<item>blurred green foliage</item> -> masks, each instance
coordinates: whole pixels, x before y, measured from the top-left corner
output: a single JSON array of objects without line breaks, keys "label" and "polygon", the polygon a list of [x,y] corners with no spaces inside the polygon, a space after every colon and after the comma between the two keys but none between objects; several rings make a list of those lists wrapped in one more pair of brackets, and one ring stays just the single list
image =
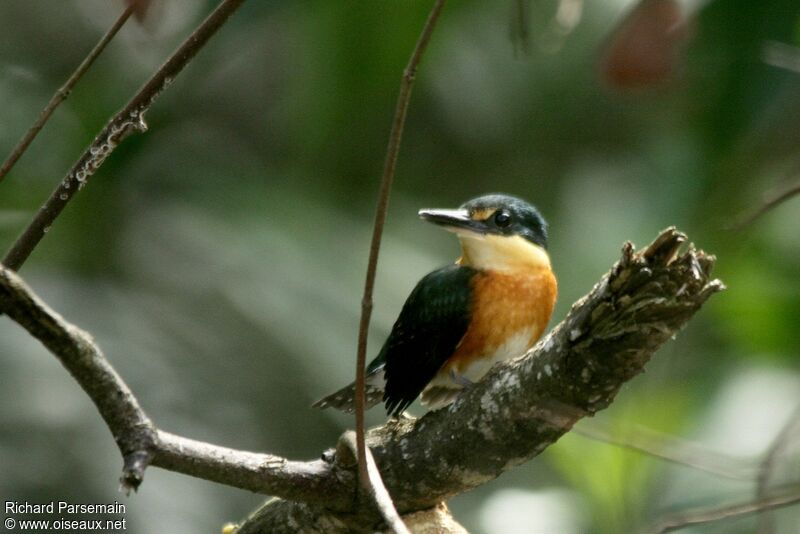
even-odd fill
[{"label": "blurred green foliage", "polygon": [[[149,133],[126,140],[68,207],[21,272],[37,291],[68,319],[93,333],[159,426],[194,438],[300,458],[314,458],[353,422],[346,416],[309,410],[310,402],[352,379],[360,299],[375,195],[400,76],[430,2],[317,2],[247,2],[147,113]],[[772,41],[800,47],[800,5],[795,1],[711,0],[698,8],[679,77],[662,87],[623,92],[602,84],[598,61],[628,2],[585,2],[580,23],[566,35],[553,29],[556,1],[530,2],[531,53],[518,55],[508,35],[515,3],[469,1],[448,4],[420,71],[412,100],[380,263],[370,350],[377,350],[416,279],[459,254],[454,240],[415,217],[418,207],[450,207],[489,190],[513,193],[535,202],[551,223],[551,252],[561,291],[555,322],[612,265],[625,239],[644,246],[663,226],[675,225],[719,258],[717,274],[728,285],[621,395],[601,419],[622,437],[637,423],[733,454],[762,452],[800,400],[800,232],[800,200],[792,200],[742,230],[726,229],[771,193],[798,181],[800,73],[764,63],[763,47]],[[118,452],[92,407],[52,357],[6,319],[0,325],[0,490],[3,500],[104,502],[122,499],[116,488]],[[570,434],[540,457],[450,504],[470,532],[492,532],[489,496],[507,487],[535,492],[560,487],[576,495],[587,509],[575,511],[574,532],[632,532],[681,507],[747,499],[753,488]],[[0,242],[8,246],[93,136],[215,3],[207,1],[156,2],[148,22],[126,26],[0,187]],[[93,1],[5,0],[0,6],[0,155],[5,155],[58,87],[118,15],[121,2]],[[125,500],[130,532],[206,532],[245,514],[263,498],[152,469],[138,495]],[[775,483],[799,479],[796,435],[780,465]],[[751,532],[753,518],[693,530],[697,532]],[[792,532],[800,513],[797,507],[777,513],[781,532]],[[535,532],[537,516],[521,508],[519,523]],[[384,419],[376,409],[369,419],[375,425]]]}]

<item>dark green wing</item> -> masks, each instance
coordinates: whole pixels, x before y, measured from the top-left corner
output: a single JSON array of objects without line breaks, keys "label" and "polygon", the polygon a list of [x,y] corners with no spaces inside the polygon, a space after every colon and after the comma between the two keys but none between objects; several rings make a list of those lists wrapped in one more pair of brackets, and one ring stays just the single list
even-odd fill
[{"label": "dark green wing", "polygon": [[370,367],[385,363],[385,385],[384,399],[388,414],[397,416],[402,413],[417,397],[453,353],[466,332],[470,322],[472,299],[472,280],[478,271],[469,267],[452,265],[431,272],[419,282],[408,298],[392,330],[379,355]]}]

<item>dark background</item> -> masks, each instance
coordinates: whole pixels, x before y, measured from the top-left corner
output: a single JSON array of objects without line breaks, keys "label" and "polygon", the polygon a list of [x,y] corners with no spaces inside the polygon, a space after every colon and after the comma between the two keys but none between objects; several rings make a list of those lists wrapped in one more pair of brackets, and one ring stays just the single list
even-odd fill
[{"label": "dark background", "polygon": [[[148,133],[126,140],[61,215],[21,273],[42,297],[69,320],[92,333],[159,427],[192,438],[299,459],[315,458],[354,422],[341,414],[311,410],[310,402],[352,380],[360,301],[377,186],[400,76],[431,3],[418,1],[249,1],[147,112]],[[800,105],[800,73],[765,63],[765,52],[776,43],[800,46],[800,5],[795,0],[687,2],[694,28],[667,83],[630,91],[603,81],[601,58],[630,2],[586,2],[574,29],[558,22],[556,1],[528,2],[529,54],[511,39],[516,3],[471,1],[448,4],[420,71],[411,104],[379,265],[370,346],[374,355],[416,279],[459,255],[455,238],[415,217],[421,207],[453,207],[482,192],[505,191],[534,201],[551,223],[551,257],[561,285],[554,325],[614,262],[625,239],[643,245],[672,224],[719,258],[716,273],[730,288],[714,298],[596,421],[619,439],[634,439],[645,427],[677,436],[748,472],[800,402],[798,351],[800,336],[800,200],[790,201],[742,230],[726,228],[773,193],[797,182]],[[54,358],[15,323],[0,318],[0,501],[125,502],[129,532],[215,533],[224,522],[241,518],[265,497],[152,468],[138,494],[127,499],[117,491],[120,455],[95,409]],[[470,532],[633,532],[671,511],[749,499],[755,482],[729,480],[570,434],[533,461],[449,503]],[[156,2],[143,26],[129,21],[0,187],[0,244],[10,244],[99,129],[210,10],[214,1]],[[5,0],[0,5],[0,154],[4,156],[122,9],[120,1]],[[797,435],[777,463],[776,486],[800,478]],[[753,532],[753,518],[691,532]],[[799,507],[778,512],[779,532],[794,532],[800,513]],[[384,415],[375,409],[368,420],[377,425]],[[788,56],[798,63],[799,49],[786,48]]]}]

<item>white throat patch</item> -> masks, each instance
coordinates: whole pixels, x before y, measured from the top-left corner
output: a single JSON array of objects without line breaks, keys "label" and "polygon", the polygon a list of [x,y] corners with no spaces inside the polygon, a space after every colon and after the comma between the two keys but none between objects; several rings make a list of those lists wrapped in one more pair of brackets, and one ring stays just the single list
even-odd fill
[{"label": "white throat patch", "polygon": [[462,264],[484,270],[507,270],[550,268],[550,260],[546,250],[518,235],[504,236],[488,234],[482,235],[471,232],[462,231],[457,233],[462,247]]}]

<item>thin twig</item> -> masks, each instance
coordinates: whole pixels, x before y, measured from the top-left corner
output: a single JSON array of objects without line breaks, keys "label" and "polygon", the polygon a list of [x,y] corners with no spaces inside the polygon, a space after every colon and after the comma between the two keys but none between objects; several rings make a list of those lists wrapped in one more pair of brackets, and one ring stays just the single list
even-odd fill
[{"label": "thin twig", "polygon": [[[716,452],[712,452],[680,439],[662,434],[642,427],[637,427],[631,434],[624,437],[615,437],[606,429],[599,427],[596,422],[589,424],[585,422],[573,428],[573,432],[590,439],[625,448],[664,460],[726,478],[737,480],[751,480],[755,471],[754,466],[739,465],[742,461]],[[732,468],[727,464],[735,464]]]},{"label": "thin twig", "polygon": [[720,507],[699,508],[665,518],[657,523],[649,532],[653,534],[661,534],[694,525],[709,523],[789,506],[800,502],[800,485],[789,486],[786,491],[759,499]]},{"label": "thin twig", "polygon": [[145,132],[147,127],[143,115],[163,91],[242,3],[245,0],[223,0],[220,4],[180,46],[147,82],[137,92],[133,97],[103,128],[41,208],[33,220],[19,237],[3,259],[5,266],[16,271],[20,268],[69,201],[88,181],[123,139],[134,132]]},{"label": "thin twig", "polygon": [[798,183],[768,200],[753,212],[740,218],[738,222],[734,223],[730,228],[732,230],[740,230],[750,225],[756,220],[779,205],[800,193],[800,183]]},{"label": "thin twig", "polygon": [[360,482],[363,488],[370,489],[370,478],[368,473],[366,456],[364,415],[365,407],[365,372],[368,329],[372,311],[372,298],[378,258],[387,211],[390,193],[394,177],[409,102],[418,66],[446,0],[436,0],[403,73],[391,129],[377,203],[364,290],[362,301],[358,340],[355,388],[355,401],[357,456]]},{"label": "thin twig", "polygon": [[[382,480],[381,476],[369,447],[365,448],[366,453],[367,469],[370,483],[368,487],[371,491],[371,498],[375,502],[382,517],[387,526],[393,530],[395,534],[411,534],[395,508],[390,496]],[[358,455],[358,446],[355,434],[349,430],[340,439],[350,450],[352,454]]]},{"label": "thin twig", "polygon": [[[787,444],[789,437],[795,429],[800,423],[800,405],[798,405],[785,424],[773,440],[764,457],[761,463],[757,480],[757,484],[756,497],[760,499],[765,497],[768,491],[770,481],[776,459],[781,455]],[[759,515],[759,521],[758,530],[759,534],[767,534],[773,531],[774,523],[771,514],[765,513]]]},{"label": "thin twig", "polygon": [[56,109],[68,96],[72,89],[126,22],[134,11],[134,7],[131,5],[126,8],[113,25],[89,53],[65,83],[56,91],[35,122],[20,140],[0,167],[0,183],[23,154]]},{"label": "thin twig", "polygon": [[514,47],[514,55],[530,55],[530,12],[531,8],[528,0],[514,0],[510,17],[509,36]]}]

